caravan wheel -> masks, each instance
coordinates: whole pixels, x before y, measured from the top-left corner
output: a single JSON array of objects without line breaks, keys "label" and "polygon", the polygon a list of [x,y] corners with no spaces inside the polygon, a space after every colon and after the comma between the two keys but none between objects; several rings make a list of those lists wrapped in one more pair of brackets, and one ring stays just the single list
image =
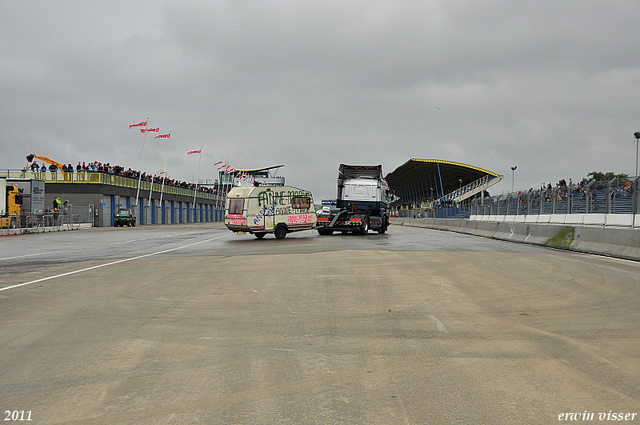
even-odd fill
[{"label": "caravan wheel", "polygon": [[278,239],[284,239],[287,233],[287,230],[285,226],[279,226],[275,231],[275,237]]}]

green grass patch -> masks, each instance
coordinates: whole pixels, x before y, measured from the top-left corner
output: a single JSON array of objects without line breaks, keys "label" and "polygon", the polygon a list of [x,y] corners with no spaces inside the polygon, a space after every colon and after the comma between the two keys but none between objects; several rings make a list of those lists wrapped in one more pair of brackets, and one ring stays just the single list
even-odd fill
[{"label": "green grass patch", "polygon": [[570,247],[575,238],[575,227],[562,227],[557,234],[553,237],[547,240],[543,245],[556,248],[561,248],[565,249]]}]

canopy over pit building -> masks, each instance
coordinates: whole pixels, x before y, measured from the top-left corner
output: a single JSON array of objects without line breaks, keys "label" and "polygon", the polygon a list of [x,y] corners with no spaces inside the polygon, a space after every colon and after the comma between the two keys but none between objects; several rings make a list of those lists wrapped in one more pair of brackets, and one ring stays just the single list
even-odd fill
[{"label": "canopy over pit building", "polygon": [[281,167],[285,166],[282,164],[267,167],[251,169],[233,169],[232,171],[226,172],[224,170],[220,172],[220,181],[224,184],[230,184],[235,187],[242,186],[253,186],[255,182],[261,185],[285,186],[285,177],[277,175]]},{"label": "canopy over pit building", "polygon": [[459,202],[480,193],[502,180],[504,176],[481,168],[457,162],[431,159],[421,159],[413,158],[386,175],[386,180],[390,187],[398,198],[395,203],[396,206],[410,209],[431,208],[451,202]]}]

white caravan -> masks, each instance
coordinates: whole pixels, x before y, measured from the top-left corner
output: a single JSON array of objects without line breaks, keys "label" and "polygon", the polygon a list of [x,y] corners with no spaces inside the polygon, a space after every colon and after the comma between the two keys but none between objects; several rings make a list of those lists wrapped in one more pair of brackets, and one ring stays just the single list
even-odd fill
[{"label": "white caravan", "polygon": [[311,192],[290,186],[258,186],[256,187],[234,187],[227,196],[225,210],[225,224],[228,229],[234,232],[248,232],[260,239],[268,233],[274,233],[277,239],[283,239],[289,232],[314,229],[317,219]]}]

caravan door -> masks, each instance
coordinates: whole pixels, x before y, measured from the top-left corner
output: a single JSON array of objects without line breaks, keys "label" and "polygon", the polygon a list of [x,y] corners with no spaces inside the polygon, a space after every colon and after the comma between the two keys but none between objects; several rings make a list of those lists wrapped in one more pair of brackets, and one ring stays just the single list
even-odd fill
[{"label": "caravan door", "polygon": [[275,207],[267,205],[263,205],[263,209],[262,211],[264,222],[264,228],[266,232],[274,231],[275,223]]}]

